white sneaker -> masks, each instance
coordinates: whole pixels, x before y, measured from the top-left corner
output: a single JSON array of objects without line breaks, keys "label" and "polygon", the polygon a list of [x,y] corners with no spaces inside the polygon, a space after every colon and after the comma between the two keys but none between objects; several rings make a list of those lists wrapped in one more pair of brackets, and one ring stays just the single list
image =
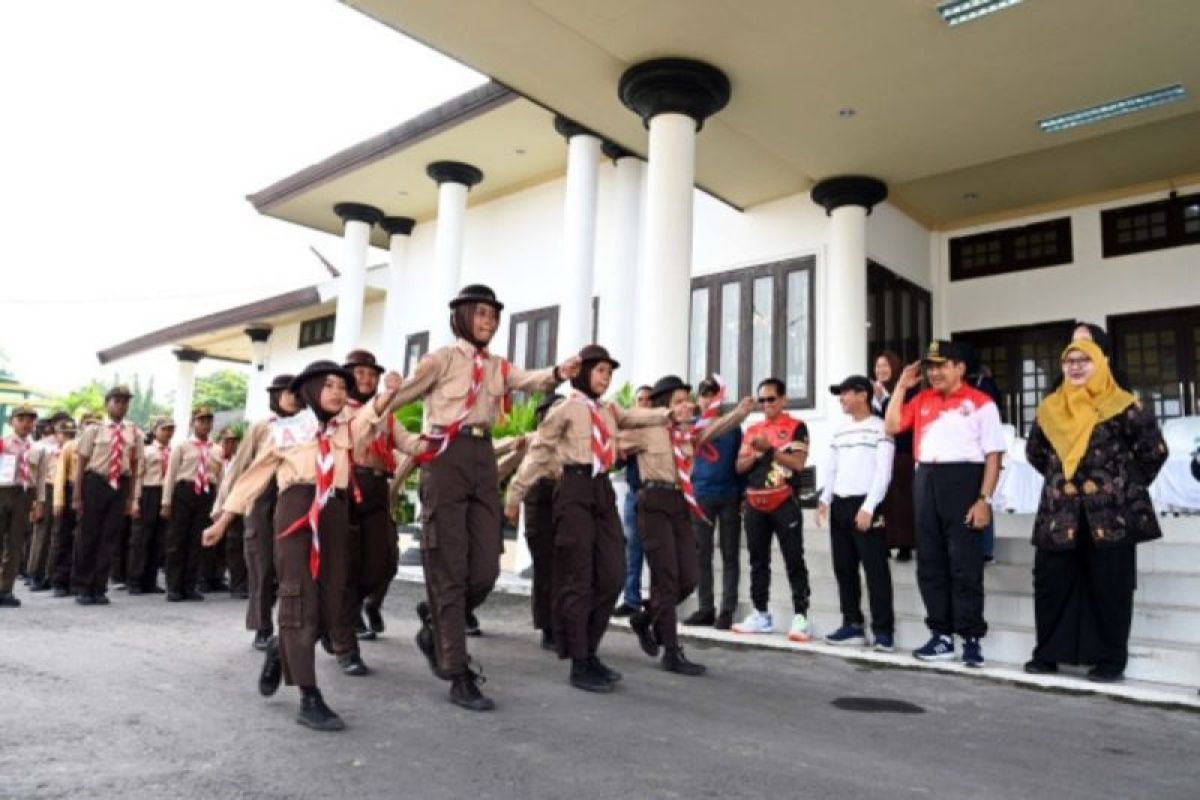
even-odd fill
[{"label": "white sneaker", "polygon": [[807,642],[811,641],[810,625],[805,615],[801,614],[796,614],[793,619],[788,635],[789,640],[795,642]]},{"label": "white sneaker", "polygon": [[731,630],[737,633],[752,634],[761,634],[772,633],[774,630],[773,618],[770,612],[762,612],[755,610],[746,616],[744,620],[733,625]]}]

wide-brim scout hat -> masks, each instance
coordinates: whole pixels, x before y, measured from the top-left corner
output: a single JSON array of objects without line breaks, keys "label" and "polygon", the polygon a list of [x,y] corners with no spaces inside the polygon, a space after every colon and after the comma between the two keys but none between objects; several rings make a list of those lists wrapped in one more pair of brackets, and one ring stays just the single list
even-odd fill
[{"label": "wide-brim scout hat", "polygon": [[614,370],[620,368],[620,363],[611,357],[607,349],[602,346],[595,344],[590,344],[585,346],[580,350],[579,355],[581,362],[585,365],[590,362],[606,362],[610,364]]},{"label": "wide-brim scout hat", "polygon": [[12,418],[21,417],[32,417],[36,418],[38,414],[37,410],[31,405],[26,403],[22,403],[14,408],[10,415]]},{"label": "wide-brim scout hat", "polygon": [[346,362],[342,365],[344,369],[352,371],[356,367],[367,367],[373,369],[379,374],[385,373],[385,369],[377,363],[376,357],[369,351],[362,349],[357,349],[350,352],[346,357]]},{"label": "wide-brim scout hat", "polygon": [[118,384],[109,389],[105,395],[105,400],[121,397],[128,399],[134,395],[127,385],[123,384]]},{"label": "wide-brim scout hat", "polygon": [[191,417],[192,421],[205,418],[212,419],[214,416],[214,412],[210,407],[204,406],[199,406],[193,409]]},{"label": "wide-brim scout hat", "polygon": [[652,400],[664,395],[672,393],[677,390],[682,389],[690,393],[692,388],[690,384],[685,383],[681,378],[675,375],[669,375],[661,378],[655,383],[651,389],[650,396]]},{"label": "wide-brim scout hat", "polygon": [[237,440],[240,438],[236,430],[229,426],[225,426],[220,432],[218,436],[218,441],[231,440]]},{"label": "wide-brim scout hat", "polygon": [[85,412],[81,415],[79,423],[81,426],[93,423],[97,423],[101,420],[101,416],[94,412]]},{"label": "wide-brim scout hat", "polygon": [[333,361],[329,360],[319,360],[309,364],[304,370],[293,378],[288,388],[294,393],[298,394],[301,387],[310,379],[330,375],[336,375],[342,378],[348,387],[354,386],[353,374]]},{"label": "wide-brim scout hat", "polygon": [[455,310],[458,306],[468,303],[484,303],[490,305],[499,313],[503,310],[504,306],[498,301],[495,293],[490,287],[480,284],[471,284],[462,288],[457,296],[450,301],[449,307]]},{"label": "wide-brim scout hat", "polygon": [[950,360],[958,362],[966,361],[966,354],[958,343],[946,340],[933,340],[921,361],[928,363],[940,364]]},{"label": "wide-brim scout hat", "polygon": [[174,420],[169,417],[160,417],[155,420],[153,427],[154,431],[160,428],[169,428],[174,429],[176,426]]},{"label": "wide-brim scout hat", "polygon": [[831,394],[838,396],[847,391],[856,391],[863,392],[868,394],[872,393],[873,387],[869,379],[861,375],[853,375],[848,377],[838,384],[834,384],[830,386],[830,390]]},{"label": "wide-brim scout hat", "polygon": [[58,421],[55,426],[55,432],[71,436],[77,435],[77,426],[74,420],[68,418],[68,419]]},{"label": "wide-brim scout hat", "polygon": [[279,374],[274,377],[270,385],[266,387],[268,392],[280,392],[289,389],[295,377],[293,374]]}]

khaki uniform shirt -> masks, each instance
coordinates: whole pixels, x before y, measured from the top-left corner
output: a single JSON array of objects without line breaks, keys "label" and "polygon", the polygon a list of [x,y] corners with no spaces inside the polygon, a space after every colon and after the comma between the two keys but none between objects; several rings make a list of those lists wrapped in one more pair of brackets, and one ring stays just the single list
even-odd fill
[{"label": "khaki uniform shirt", "polygon": [[[276,480],[281,494],[293,485],[300,484],[316,485],[319,446],[316,439],[282,448],[268,435],[261,444],[261,450],[252,463],[235,481],[224,500],[221,510],[244,516],[248,513],[254,501],[268,486],[272,478]],[[370,439],[372,427],[380,420],[373,401],[363,406],[352,415],[347,408],[330,423],[336,425],[331,441],[334,464],[333,488],[344,489],[349,485],[350,471],[350,453],[354,446]],[[353,418],[355,425],[349,424]]]},{"label": "khaki uniform shirt", "polygon": [[[383,457],[373,445],[378,440],[386,441],[389,431],[388,414],[377,418],[373,424],[361,423],[352,416],[350,424],[354,428],[360,425],[367,425],[369,431],[365,438],[359,438],[359,431],[353,429],[350,434],[356,442],[353,453],[354,465],[391,474]],[[407,455],[416,455],[424,449],[424,444],[419,434],[413,434],[398,423],[393,423],[391,431],[395,447],[392,452],[394,458],[397,452]],[[351,402],[347,407],[351,415],[357,415],[363,406]],[[366,405],[374,403],[373,398]]]},{"label": "khaki uniform shirt", "polygon": [[[463,411],[471,383],[476,349],[469,343],[460,339],[453,345],[441,348],[427,355],[418,366],[413,377],[401,387],[393,404],[399,406],[421,398],[425,399],[425,425],[445,427],[454,422]],[[490,356],[484,364],[484,377],[476,402],[464,424],[493,424],[499,414],[502,397],[510,390],[547,392],[551,390],[560,382],[555,377],[555,368],[527,370],[511,365],[506,381],[503,377],[500,357]]]},{"label": "khaki uniform shirt", "polygon": [[[678,475],[674,458],[674,451],[669,428],[664,427],[642,428],[621,433],[620,448],[630,453],[636,454],[640,479],[644,483],[648,481],[678,484]],[[751,411],[736,408],[697,432],[694,441],[684,445],[683,450],[690,471],[695,448],[741,424]]]},{"label": "khaki uniform shirt", "polygon": [[[77,453],[82,462],[84,471],[93,472],[107,479],[109,474],[109,462],[114,433],[112,420],[106,420],[97,424],[86,426],[79,438]],[[119,434],[123,441],[120,471],[121,476],[133,476],[132,464],[134,460],[139,461],[144,457],[144,450],[142,434],[134,423],[126,420],[119,423]]]},{"label": "khaki uniform shirt", "polygon": [[[24,451],[29,470],[30,481],[25,488],[38,489],[43,485],[46,479],[47,452],[45,448],[30,439],[22,439],[14,434],[10,434],[0,439],[0,454],[17,458],[19,463],[20,452]],[[19,466],[14,465],[13,480],[0,482],[1,487],[23,486]],[[37,499],[41,500],[40,493]]]},{"label": "khaki uniform shirt", "polygon": [[56,476],[58,463],[65,443],[60,443],[55,439],[52,438],[43,444],[46,462],[41,485],[52,487]]},{"label": "khaki uniform shirt", "polygon": [[220,486],[222,463],[222,452],[219,444],[211,441],[200,443],[193,437],[174,447],[170,454],[168,470],[164,480],[164,489],[163,506],[171,506],[171,498],[169,493],[173,491],[176,483],[182,481],[190,484],[194,482],[202,458],[206,459],[210,490],[214,492]]},{"label": "khaki uniform shirt", "polygon": [[73,439],[64,444],[60,455],[54,477],[54,484],[53,505],[56,513],[60,513],[71,499],[67,497],[66,490],[67,485],[74,482],[78,466],[77,448],[79,443],[78,439]]},{"label": "khaki uniform shirt", "polygon": [[270,438],[271,424],[277,417],[273,415],[267,418],[253,423],[246,433],[231,462],[225,468],[213,509],[214,519],[223,508],[229,493],[235,483],[263,450],[265,444]]},{"label": "khaki uniform shirt", "polygon": [[521,447],[521,443],[525,436],[519,436],[504,437],[493,442],[494,450],[497,457],[498,484],[502,484],[517,471],[525,456],[525,452]]},{"label": "khaki uniform shirt", "polygon": [[165,446],[160,444],[156,439],[144,448],[144,456],[138,465],[137,476],[135,483],[135,498],[139,498],[143,488],[164,486],[170,459],[173,451],[169,444]]}]

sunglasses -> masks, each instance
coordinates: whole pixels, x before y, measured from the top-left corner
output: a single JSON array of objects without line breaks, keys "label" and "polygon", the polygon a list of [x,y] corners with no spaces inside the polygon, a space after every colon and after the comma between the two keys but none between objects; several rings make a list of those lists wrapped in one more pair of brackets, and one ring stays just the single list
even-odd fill
[{"label": "sunglasses", "polygon": [[777,402],[780,398],[777,396],[761,396],[757,398],[757,402],[761,404],[765,404]]}]

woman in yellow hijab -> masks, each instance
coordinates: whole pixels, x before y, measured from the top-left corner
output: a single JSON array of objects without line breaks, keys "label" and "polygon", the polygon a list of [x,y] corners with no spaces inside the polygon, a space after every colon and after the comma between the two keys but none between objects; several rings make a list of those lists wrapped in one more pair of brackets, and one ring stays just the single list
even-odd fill
[{"label": "woman in yellow hijab", "polygon": [[1073,341],[1062,353],[1063,382],[1040,406],[1027,445],[1028,462],[1042,474],[1045,481],[1033,531],[1035,613],[1038,643],[1025,670],[1034,673],[1056,672],[1059,663],[1092,665],[1089,680],[1110,682],[1122,679],[1126,665],[1136,571],[1135,544],[1162,537],[1147,489],[1166,459],[1167,449],[1153,415],[1142,408],[1133,395],[1117,386],[1103,351],[1093,341]]}]

